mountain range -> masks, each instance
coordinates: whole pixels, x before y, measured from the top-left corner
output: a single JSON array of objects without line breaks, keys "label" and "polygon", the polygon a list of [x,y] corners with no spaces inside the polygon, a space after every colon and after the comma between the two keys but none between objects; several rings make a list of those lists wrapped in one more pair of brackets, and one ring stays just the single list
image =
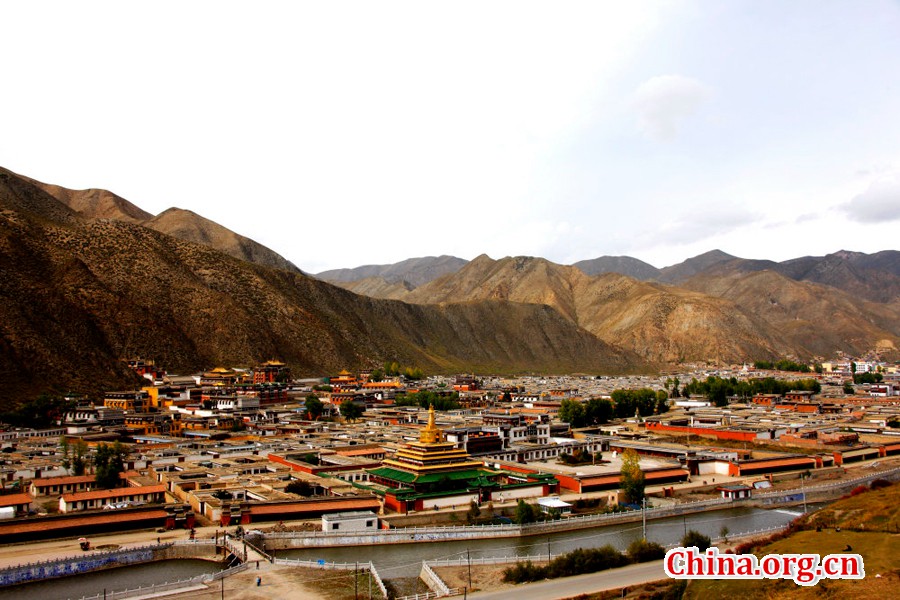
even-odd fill
[{"label": "mountain range", "polygon": [[[92,393],[140,384],[120,359],[138,356],[152,359],[171,372],[189,373],[219,365],[248,366],[276,357],[288,363],[297,375],[320,375],[346,368],[374,367],[390,359],[431,372],[649,372],[667,364],[698,361],[730,362],[782,357],[829,357],[839,351],[856,355],[876,351],[894,357],[900,336],[900,271],[897,251],[867,254],[844,252],[777,263],[742,259],[716,250],[661,270],[630,257],[603,257],[566,266],[535,257],[479,258],[469,261],[447,256],[410,259],[393,265],[375,265],[308,276],[280,255],[191,211],[173,208],[155,216],[106,190],[70,190],[0,170],[0,404],[14,402],[48,391]],[[323,280],[331,276],[343,288]]]},{"label": "mountain range", "polygon": [[274,357],[289,363],[296,375],[321,375],[347,368],[375,367],[390,359],[431,372],[529,372],[626,372],[650,368],[638,355],[607,344],[549,307],[496,300],[441,306],[425,306],[360,296],[292,269],[260,265],[258,252],[239,258],[230,254],[236,234],[206,235],[195,241],[174,236],[203,230],[193,212],[168,212],[170,235],[154,228],[164,219],[151,218],[112,194],[92,191],[76,192],[49,187],[0,168],[0,407],[46,392],[59,393],[70,391],[92,394],[141,384],[120,359],[138,356],[153,359],[169,372],[190,373],[220,365],[249,367]]}]

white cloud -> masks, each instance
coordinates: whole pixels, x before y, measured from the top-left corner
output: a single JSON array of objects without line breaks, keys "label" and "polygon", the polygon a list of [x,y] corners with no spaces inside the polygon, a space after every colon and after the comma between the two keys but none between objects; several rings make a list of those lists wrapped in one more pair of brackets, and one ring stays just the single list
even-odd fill
[{"label": "white cloud", "polygon": [[896,176],[878,180],[872,183],[868,189],[840,207],[845,212],[849,219],[862,223],[879,223],[900,220],[900,177]]},{"label": "white cloud", "polygon": [[676,138],[683,122],[698,111],[711,95],[710,89],[698,80],[678,75],[664,75],[651,78],[638,86],[633,95],[633,106],[638,116],[639,127],[643,133],[659,141],[668,141]]}]

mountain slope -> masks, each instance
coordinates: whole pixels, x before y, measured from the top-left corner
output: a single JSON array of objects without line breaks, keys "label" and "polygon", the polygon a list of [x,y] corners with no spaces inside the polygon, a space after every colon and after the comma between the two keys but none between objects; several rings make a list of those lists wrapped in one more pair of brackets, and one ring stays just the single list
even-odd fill
[{"label": "mountain slope", "polygon": [[683,261],[683,262],[663,268],[657,278],[660,282],[677,284],[690,278],[718,264],[737,258],[719,250],[713,250]]},{"label": "mountain slope", "polygon": [[378,265],[367,265],[349,269],[338,269],[321,272],[316,275],[319,279],[335,283],[342,282],[354,282],[369,278],[380,278],[391,285],[406,281],[413,288],[424,284],[446,274],[456,272],[469,261],[452,256],[443,255],[436,257],[424,257],[408,259],[394,264]]},{"label": "mountain slope", "polygon": [[42,182],[7,171],[6,172],[42,190],[85,219],[109,219],[143,225],[180,239],[206,245],[240,259],[266,266],[300,272],[295,265],[274,251],[191,211],[171,207],[155,217],[127,200],[111,192],[101,189],[74,190]]},{"label": "mountain slope", "polygon": [[687,360],[741,360],[747,356],[772,356],[784,351],[786,346],[776,334],[767,333],[758,321],[728,301],[685,290],[643,282],[624,276],[610,273],[596,277],[590,277],[577,268],[558,265],[542,259],[526,257],[507,258],[495,261],[484,255],[475,259],[457,273],[440,278],[409,293],[407,301],[430,304],[495,299],[551,306],[578,325],[611,344],[622,346],[653,362],[679,362]]},{"label": "mountain slope", "polygon": [[392,283],[380,277],[370,277],[349,282],[332,282],[336,285],[358,294],[374,298],[403,300],[409,293],[413,289],[412,285],[405,281],[400,281]]},{"label": "mountain slope", "polygon": [[113,219],[135,223],[139,223],[150,219],[153,215],[117,195],[102,189],[72,190],[56,185],[43,183],[32,179],[23,177],[23,179],[37,186],[82,216],[89,218],[96,218]]},{"label": "mountain slope", "polygon": [[300,271],[295,265],[277,253],[262,245],[191,211],[177,208],[171,208],[142,223],[147,227],[176,238],[208,246],[236,258],[264,266],[298,272]]},{"label": "mountain slope", "polygon": [[856,355],[861,355],[877,346],[895,346],[900,339],[900,304],[880,304],[862,300],[839,290],[804,281],[796,281],[774,271],[764,270],[745,274],[736,272],[726,276],[703,274],[684,282],[683,287],[731,301],[765,321],[770,329],[778,330],[799,355],[809,354],[828,357],[837,348]]},{"label": "mountain slope", "polygon": [[135,385],[135,380],[118,359],[140,354],[174,372],[190,372],[221,364],[249,366],[273,356],[283,359],[300,375],[319,375],[335,370],[378,365],[389,359],[435,371],[473,370],[621,372],[645,367],[636,355],[605,344],[546,306],[524,306],[501,302],[479,302],[450,307],[421,306],[362,297],[296,272],[274,269],[239,260],[202,245],[180,240],[143,226],[116,220],[99,220],[82,217],[39,188],[9,172],[0,169],[0,340],[0,402],[17,401],[49,390],[90,392]]},{"label": "mountain slope", "polygon": [[605,256],[577,262],[571,266],[577,267],[585,273],[592,276],[608,273],[616,273],[644,281],[656,279],[660,276],[660,269],[638,259],[627,256]]}]

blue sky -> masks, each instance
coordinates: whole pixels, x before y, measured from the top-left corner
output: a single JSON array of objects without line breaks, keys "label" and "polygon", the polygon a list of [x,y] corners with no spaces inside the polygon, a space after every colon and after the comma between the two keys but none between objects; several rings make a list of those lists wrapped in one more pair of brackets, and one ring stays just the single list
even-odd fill
[{"label": "blue sky", "polygon": [[190,209],[271,247],[309,272],[430,255],[537,255],[565,264],[602,255],[628,254],[662,267],[716,247],[742,257],[779,260],[846,249],[869,252],[896,248],[900,199],[900,4],[888,0],[756,2],[293,2],[237,3],[6,2],[1,5],[3,71],[0,99],[4,125],[0,141],[0,165],[38,179],[74,188],[106,187],[155,214],[173,206]]}]

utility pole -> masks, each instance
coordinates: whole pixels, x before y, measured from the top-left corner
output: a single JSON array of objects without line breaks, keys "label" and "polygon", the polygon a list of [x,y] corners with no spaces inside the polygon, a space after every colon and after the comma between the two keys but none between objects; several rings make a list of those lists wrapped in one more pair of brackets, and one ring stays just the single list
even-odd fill
[{"label": "utility pole", "polygon": [[358,600],[358,560],[355,564],[354,575],[354,589],[355,599]]},{"label": "utility pole", "polygon": [[471,572],[471,563],[470,552],[468,548],[467,547],[466,554],[467,552],[468,574],[468,587],[472,587]]},{"label": "utility pole", "polygon": [[550,545],[550,539],[548,536],[547,541],[548,560],[548,564],[551,560]]},{"label": "utility pole", "polygon": [[642,500],[642,535],[645,542],[647,538],[646,533],[646,496]]},{"label": "utility pole", "polygon": [[222,600],[224,600],[224,588],[225,578],[224,576],[220,579],[221,585],[221,596]]},{"label": "utility pole", "polygon": [[807,501],[805,493],[805,489],[804,478],[803,474],[801,474],[801,488],[803,500],[803,511],[805,515],[807,512]]}]

